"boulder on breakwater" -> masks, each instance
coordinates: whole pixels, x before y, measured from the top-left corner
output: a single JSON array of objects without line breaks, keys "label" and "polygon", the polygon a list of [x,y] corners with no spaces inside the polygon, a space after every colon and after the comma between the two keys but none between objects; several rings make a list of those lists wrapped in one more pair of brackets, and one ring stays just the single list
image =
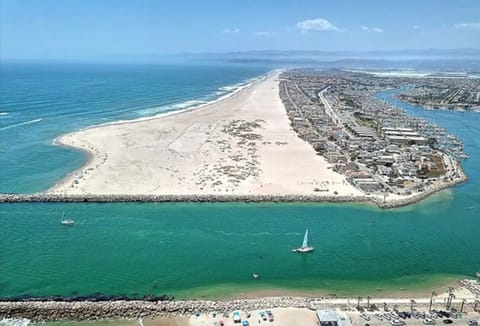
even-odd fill
[{"label": "boulder on breakwater", "polygon": [[54,203],[80,203],[84,202],[97,203],[132,202],[141,202],[145,203],[152,202],[166,203],[185,202],[197,203],[208,202],[217,202],[221,203],[234,202],[257,203],[265,202],[280,203],[284,202],[339,203],[352,202],[359,203],[372,204],[386,209],[404,206],[417,202],[426,198],[434,193],[447,188],[467,181],[466,175],[460,170],[458,177],[452,180],[444,181],[440,182],[429,188],[417,194],[394,200],[383,200],[380,195],[374,196],[369,195],[357,196],[346,196],[342,195],[332,196],[323,196],[319,194],[305,195],[294,194],[286,195],[236,195],[232,194],[226,195],[218,194],[198,195],[154,195],[148,194],[144,195],[138,194],[134,195],[128,194],[107,194],[103,195],[83,194],[79,195],[69,194],[47,193],[17,194],[10,194],[6,193],[0,194],[0,203],[27,203],[31,202]]},{"label": "boulder on breakwater", "polygon": [[229,312],[233,310],[241,310],[246,311],[269,308],[290,307],[303,308],[308,307],[308,299],[297,297],[274,297],[276,298],[244,299],[220,301],[195,300],[177,301],[168,300],[158,301],[132,300],[96,301],[39,301],[35,300],[19,301],[0,301],[0,318],[26,318],[37,322],[69,319],[70,320],[85,320],[131,318],[137,318],[186,315],[196,313]]}]

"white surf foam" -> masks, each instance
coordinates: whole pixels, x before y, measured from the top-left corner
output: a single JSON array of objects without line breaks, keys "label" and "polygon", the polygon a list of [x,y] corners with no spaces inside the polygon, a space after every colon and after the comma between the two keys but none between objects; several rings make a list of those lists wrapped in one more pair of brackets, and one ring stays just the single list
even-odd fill
[{"label": "white surf foam", "polygon": [[8,112],[0,112],[0,116],[3,116],[8,115]]},{"label": "white surf foam", "polygon": [[205,104],[208,102],[204,100],[188,100],[183,102],[169,105],[164,105],[162,106],[145,109],[138,111],[139,116],[151,116],[160,113],[179,110],[186,109],[191,107],[200,105]]},{"label": "white surf foam", "polygon": [[3,130],[5,130],[20,126],[25,125],[31,124],[39,122],[43,120],[42,118],[37,118],[39,119],[36,119],[19,123],[11,125],[1,128],[0,127],[0,131]]},{"label": "white surf foam", "polygon": [[26,326],[31,324],[31,322],[29,319],[23,318],[19,319],[11,318],[8,318],[0,320],[0,326]]},{"label": "white surf foam", "polygon": [[[128,123],[145,121],[177,114],[184,112],[193,110],[222,101],[238,93],[244,89],[249,87],[256,83],[268,78],[273,74],[281,72],[281,70],[277,69],[271,71],[268,73],[249,79],[242,83],[236,84],[238,87],[231,91],[223,91],[219,89],[217,96],[220,92],[224,94],[213,100],[204,99],[190,100],[175,104],[148,109],[145,109],[138,112],[144,112],[141,117],[134,119],[113,121],[90,126],[79,130],[85,130],[102,126],[117,125]],[[57,139],[52,143],[57,144]]]}]

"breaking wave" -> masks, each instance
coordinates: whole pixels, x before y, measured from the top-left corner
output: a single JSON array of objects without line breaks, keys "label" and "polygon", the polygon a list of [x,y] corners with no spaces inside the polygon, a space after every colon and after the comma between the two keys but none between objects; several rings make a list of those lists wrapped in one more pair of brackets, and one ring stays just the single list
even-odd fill
[{"label": "breaking wave", "polygon": [[36,119],[19,123],[14,124],[4,127],[0,128],[0,132],[2,130],[5,130],[20,126],[25,125],[27,125],[39,122],[43,120],[42,118],[37,118],[39,119]]}]

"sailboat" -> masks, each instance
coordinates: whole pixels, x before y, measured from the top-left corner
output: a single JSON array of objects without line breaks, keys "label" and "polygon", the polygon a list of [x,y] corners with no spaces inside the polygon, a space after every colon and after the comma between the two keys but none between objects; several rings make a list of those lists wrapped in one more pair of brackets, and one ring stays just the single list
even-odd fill
[{"label": "sailboat", "polygon": [[63,212],[61,222],[62,225],[71,226],[75,223],[74,222],[72,219],[66,219],[65,216],[65,212]]},{"label": "sailboat", "polygon": [[308,246],[308,229],[306,229],[303,242],[301,247],[293,249],[292,252],[307,253],[314,251],[314,247],[310,246]]}]

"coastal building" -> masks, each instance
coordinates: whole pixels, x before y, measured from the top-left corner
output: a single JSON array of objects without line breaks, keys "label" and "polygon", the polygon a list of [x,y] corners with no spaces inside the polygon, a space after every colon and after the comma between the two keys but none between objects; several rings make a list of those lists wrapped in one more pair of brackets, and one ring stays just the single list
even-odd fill
[{"label": "coastal building", "polygon": [[411,128],[396,128],[384,127],[381,128],[384,138],[393,144],[416,144],[423,145],[427,144],[427,139],[419,134],[419,133]]},{"label": "coastal building", "polygon": [[369,176],[362,176],[358,177],[353,177],[351,180],[354,185],[364,191],[367,192],[377,191],[382,189],[382,185],[377,181],[373,178]]},{"label": "coastal building", "polygon": [[351,326],[351,324],[350,320],[346,315],[345,313],[341,312],[337,312],[336,310],[330,309],[318,309],[320,310],[316,310],[316,314],[318,322],[320,326]]},{"label": "coastal building", "polygon": [[[406,194],[424,187],[425,180],[435,182],[434,178],[449,173],[444,168],[442,152],[456,160],[468,158],[463,151],[463,143],[444,129],[420,118],[407,115],[405,111],[373,96],[385,88],[407,86],[409,80],[386,78],[373,78],[369,75],[335,71],[328,72],[324,71],[296,70],[282,74],[280,94],[293,128],[301,139],[306,141],[333,166],[333,171],[343,174],[348,182],[367,194],[380,191],[385,193]],[[460,92],[452,93],[450,97],[457,97]]]},{"label": "coastal building", "polygon": [[418,136],[419,137],[413,136],[393,135],[387,135],[386,138],[390,143],[399,144],[419,144],[424,145],[422,144],[427,144],[428,140],[424,137]]}]

